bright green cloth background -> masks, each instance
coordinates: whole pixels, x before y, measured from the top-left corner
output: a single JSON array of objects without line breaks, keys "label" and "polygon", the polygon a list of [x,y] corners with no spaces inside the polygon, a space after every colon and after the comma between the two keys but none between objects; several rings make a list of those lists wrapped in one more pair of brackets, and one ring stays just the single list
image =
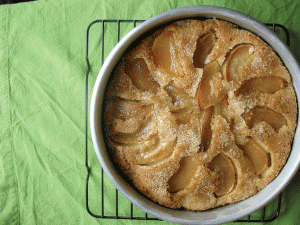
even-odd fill
[{"label": "bright green cloth background", "polygon": [[[300,62],[300,0],[253,0],[228,1],[216,0],[198,1],[144,0],[140,1],[98,0],[55,0],[49,1],[41,0],[36,2],[0,6],[0,171],[0,224],[141,224],[141,221],[95,219],[88,214],[85,207],[85,182],[86,176],[84,142],[84,120],[85,116],[84,105],[84,94],[86,67],[85,54],[85,38],[87,26],[96,19],[134,19],[143,20],[167,10],[183,6],[200,4],[223,6],[243,12],[263,22],[284,24],[289,30],[291,35],[291,50]],[[300,174],[299,171],[283,193],[281,214],[279,218],[271,224],[300,224]],[[100,184],[101,168],[89,138],[89,163],[92,169],[90,180],[90,209],[97,214],[101,213]],[[101,66],[101,42],[100,25],[95,25],[91,30],[90,49],[91,71],[89,83],[90,95],[97,75]],[[105,215],[114,215],[114,201],[115,189],[105,176]],[[120,195],[120,215],[129,216],[129,202]],[[107,38],[105,57],[117,41]],[[145,221],[144,224],[170,224],[166,222],[153,221]],[[144,213],[134,207],[134,216],[144,216]],[[128,27],[121,34],[128,32]],[[110,27],[106,30],[113,32]]]}]

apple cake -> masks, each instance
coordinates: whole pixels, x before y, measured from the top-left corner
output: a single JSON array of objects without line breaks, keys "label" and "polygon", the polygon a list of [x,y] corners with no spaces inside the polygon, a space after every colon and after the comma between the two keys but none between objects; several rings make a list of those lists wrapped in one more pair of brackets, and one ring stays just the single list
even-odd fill
[{"label": "apple cake", "polygon": [[297,104],[290,74],[272,48],[257,36],[228,22],[215,19],[207,20],[180,20],[154,31],[131,47],[119,62],[112,75],[105,93],[103,120],[104,133],[107,147],[115,164],[135,187],[146,196],[164,206],[171,208],[183,208],[189,210],[205,210],[245,199],[253,195],[263,188],[277,176],[287,160],[291,147],[297,120]]}]

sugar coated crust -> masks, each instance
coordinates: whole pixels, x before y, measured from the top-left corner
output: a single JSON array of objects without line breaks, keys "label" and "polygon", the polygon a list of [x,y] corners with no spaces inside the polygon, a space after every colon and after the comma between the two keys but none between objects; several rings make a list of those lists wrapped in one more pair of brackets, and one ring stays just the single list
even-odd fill
[{"label": "sugar coated crust", "polygon": [[274,51],[259,37],[228,22],[215,19],[205,20],[181,20],[158,30],[136,43],[120,61],[109,82],[105,95],[103,120],[106,143],[113,160],[132,184],[141,192],[154,201],[169,208],[184,208],[188,210],[205,210],[226,204],[240,201],[254,195],[276,177],[286,162],[290,152],[297,119],[297,104],[290,74]]}]

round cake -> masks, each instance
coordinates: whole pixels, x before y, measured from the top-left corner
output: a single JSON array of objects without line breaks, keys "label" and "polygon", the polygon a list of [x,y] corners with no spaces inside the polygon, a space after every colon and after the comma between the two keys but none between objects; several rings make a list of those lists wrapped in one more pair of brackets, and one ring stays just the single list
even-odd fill
[{"label": "round cake", "polygon": [[290,74],[274,51],[262,40],[252,33],[227,22],[215,19],[204,20],[181,20],[166,26],[152,33],[134,45],[119,62],[107,86],[104,103],[103,124],[106,143],[115,164],[138,190],[154,201],[169,208],[184,208],[188,210],[205,210],[226,204],[243,200],[255,194],[275,178],[285,164],[290,152],[297,119],[297,104]]}]

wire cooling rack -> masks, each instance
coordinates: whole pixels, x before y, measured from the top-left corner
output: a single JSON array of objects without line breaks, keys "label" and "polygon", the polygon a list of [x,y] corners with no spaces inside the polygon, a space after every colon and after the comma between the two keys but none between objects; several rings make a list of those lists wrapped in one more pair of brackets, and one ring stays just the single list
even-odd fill
[{"label": "wire cooling rack", "polygon": [[[90,28],[96,24],[100,25],[98,33],[98,37],[95,41],[96,45],[100,45],[101,51],[101,66],[102,66],[107,55],[112,49],[106,49],[106,42],[119,42],[120,38],[123,36],[136,26],[145,20],[95,20],[89,24],[86,34],[86,59],[87,67],[85,93],[85,163],[87,170],[86,187],[86,209],[90,215],[96,218],[109,219],[142,220],[149,221],[158,219],[146,213],[142,212],[120,194],[117,189],[112,191],[105,188],[109,182],[101,167],[100,187],[96,190],[100,193],[93,193],[93,198],[100,202],[98,209],[94,209],[97,213],[92,212],[89,205],[89,180],[92,168],[89,164],[89,158],[88,139],[89,135],[88,128],[89,91],[88,86],[89,82],[88,79],[91,72],[91,59],[89,55],[89,50]],[[254,213],[242,219],[235,221],[236,222],[269,222],[273,221],[279,217],[280,213],[282,198],[282,192],[281,194],[268,205]],[[264,24],[274,31],[282,40],[286,42],[287,46],[290,46],[290,37],[288,29],[280,24],[266,23]],[[128,202],[128,208],[124,209],[119,207],[121,201]],[[115,209],[112,211],[107,209],[106,205]],[[99,67],[97,71],[101,70]],[[136,211],[140,211],[137,214]]]}]

